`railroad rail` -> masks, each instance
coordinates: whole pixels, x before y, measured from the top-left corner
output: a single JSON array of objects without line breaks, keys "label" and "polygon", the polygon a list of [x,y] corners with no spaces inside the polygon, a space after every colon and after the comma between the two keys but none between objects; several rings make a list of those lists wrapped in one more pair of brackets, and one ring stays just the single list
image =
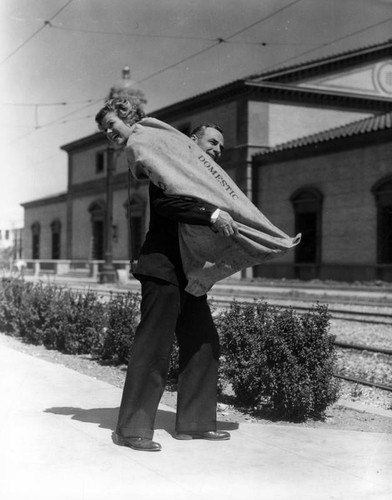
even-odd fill
[{"label": "railroad rail", "polygon": [[334,373],[333,376],[336,378],[342,379],[347,381],[356,383],[362,385],[370,386],[373,387],[387,391],[392,392],[392,386],[387,385],[374,382],[367,380],[357,378],[338,374]]},{"label": "railroad rail", "polygon": [[[341,307],[337,304],[333,304],[327,303],[330,314],[332,319],[341,319],[347,321],[353,321],[365,323],[382,324],[392,324],[392,307],[384,306],[377,306],[378,311],[348,309],[345,307]],[[210,294],[209,301],[212,306],[218,309],[226,309],[235,301],[241,305],[253,304],[259,299],[255,297]],[[131,293],[137,293],[139,289],[106,289],[95,287],[70,284],[65,286],[72,290],[81,292],[90,291],[104,297],[109,297],[116,295]],[[313,307],[295,299],[284,299],[264,298],[260,300],[267,301],[270,305],[285,309],[291,308],[300,313],[305,313]],[[374,304],[366,305],[367,309],[374,308]],[[353,304],[342,303],[342,304],[352,308]],[[311,304],[317,303],[316,298]]]},{"label": "railroad rail", "polygon": [[[334,305],[328,304],[328,309],[333,319],[338,319],[368,323],[383,324],[392,324],[392,308],[385,307],[385,311],[360,311],[343,308],[338,308]],[[228,297],[218,296],[211,296],[210,301],[213,305],[223,309],[229,307],[234,300],[241,305],[254,304],[257,299],[246,297]],[[294,301],[289,300],[285,301],[281,300],[268,299],[269,304],[283,309],[287,309],[291,308],[296,311],[301,313],[305,313],[313,307],[303,304],[299,304]],[[285,303],[283,302],[289,302],[289,304]]]},{"label": "railroad rail", "polygon": [[392,349],[383,348],[379,347],[375,347],[363,344],[350,343],[339,341],[335,341],[334,344],[338,347],[346,349],[352,349],[362,351],[367,351],[380,354],[392,355]]}]

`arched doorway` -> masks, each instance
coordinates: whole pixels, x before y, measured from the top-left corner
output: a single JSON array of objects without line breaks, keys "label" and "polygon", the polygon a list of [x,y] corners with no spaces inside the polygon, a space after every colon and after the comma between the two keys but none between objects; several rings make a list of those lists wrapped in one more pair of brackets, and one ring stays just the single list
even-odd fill
[{"label": "arched doorway", "polygon": [[372,191],[374,196],[377,209],[377,263],[379,267],[378,272],[378,279],[388,279],[387,274],[391,280],[392,272],[392,176],[387,177],[382,179],[373,186]]},{"label": "arched doorway", "polygon": [[55,260],[60,259],[61,255],[61,224],[60,220],[57,219],[52,222],[50,226],[51,228],[51,258]]},{"label": "arched doorway", "polygon": [[41,227],[39,222],[34,222],[31,227],[32,237],[32,259],[36,259],[37,261],[40,257],[40,235]]},{"label": "arched doorway", "polygon": [[290,198],[295,214],[295,234],[302,233],[301,244],[295,247],[295,251],[296,277],[303,279],[312,279],[318,277],[318,267],[321,262],[321,246],[322,236],[321,232],[322,204],[323,197],[318,189],[311,187],[303,187],[293,193]]}]

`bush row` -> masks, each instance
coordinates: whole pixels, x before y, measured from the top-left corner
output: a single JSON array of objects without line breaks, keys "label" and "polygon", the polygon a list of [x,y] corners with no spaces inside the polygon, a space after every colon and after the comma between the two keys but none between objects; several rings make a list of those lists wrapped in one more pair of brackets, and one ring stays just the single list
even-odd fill
[{"label": "bush row", "polygon": [[[254,407],[268,401],[279,417],[294,420],[302,420],[310,416],[319,416],[338,398],[338,384],[333,375],[336,359],[333,336],[329,332],[329,314],[326,307],[318,305],[304,315],[300,315],[291,309],[283,309],[271,306],[264,302],[242,306],[234,301],[229,310],[219,313],[215,319],[221,341],[220,385],[232,384],[237,404]],[[139,318],[140,295],[135,293],[113,294],[107,301],[90,291],[83,293],[41,283],[35,284],[16,279],[3,279],[0,288],[0,331],[22,337],[25,341],[70,354],[90,354],[103,363],[116,365],[126,364]],[[178,371],[178,347],[174,346],[168,378],[175,378]]]}]

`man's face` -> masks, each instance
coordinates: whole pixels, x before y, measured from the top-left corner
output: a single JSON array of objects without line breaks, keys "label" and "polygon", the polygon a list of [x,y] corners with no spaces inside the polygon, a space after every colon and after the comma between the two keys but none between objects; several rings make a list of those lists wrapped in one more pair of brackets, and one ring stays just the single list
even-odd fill
[{"label": "man's face", "polygon": [[110,141],[118,145],[125,145],[131,133],[132,129],[124,122],[113,112],[109,112],[104,118],[100,127]]},{"label": "man's face", "polygon": [[207,127],[204,132],[201,138],[194,135],[191,138],[197,143],[200,148],[216,161],[220,158],[221,155],[224,148],[224,139],[222,134],[215,128]]}]

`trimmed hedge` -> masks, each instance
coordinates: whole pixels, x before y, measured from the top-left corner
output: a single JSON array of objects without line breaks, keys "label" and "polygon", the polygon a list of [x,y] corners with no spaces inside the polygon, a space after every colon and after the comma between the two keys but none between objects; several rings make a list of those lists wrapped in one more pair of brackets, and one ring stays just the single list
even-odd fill
[{"label": "trimmed hedge", "polygon": [[238,402],[247,406],[257,406],[266,400],[271,403],[277,414],[291,420],[302,420],[310,416],[320,416],[326,408],[338,399],[339,383],[332,375],[336,364],[336,353],[334,345],[334,336],[329,334],[329,314],[326,306],[317,305],[311,311],[301,315],[291,309],[283,309],[271,306],[264,302],[259,302],[253,305],[242,306],[237,303],[233,303],[230,310],[221,314],[218,320],[225,363],[224,367],[225,375],[232,385]]},{"label": "trimmed hedge", "polygon": [[[234,301],[229,310],[216,315],[216,324],[221,340],[220,388],[229,382],[233,389],[238,404],[254,407],[268,401],[280,417],[292,420],[302,420],[310,416],[320,416],[338,397],[338,382],[332,377],[336,359],[333,336],[329,334],[329,316],[327,307],[318,305],[305,314],[300,315],[291,309],[286,310],[271,306],[264,301],[242,307]],[[135,293],[113,294],[108,301],[91,292],[74,292],[57,286],[29,283],[19,279],[2,279],[0,289],[0,331],[21,337],[31,343],[44,345],[49,349],[56,349],[67,354],[91,354],[104,364],[126,364],[140,316],[140,295]],[[178,374],[178,346],[174,344],[169,373],[169,380],[175,380]]]}]

